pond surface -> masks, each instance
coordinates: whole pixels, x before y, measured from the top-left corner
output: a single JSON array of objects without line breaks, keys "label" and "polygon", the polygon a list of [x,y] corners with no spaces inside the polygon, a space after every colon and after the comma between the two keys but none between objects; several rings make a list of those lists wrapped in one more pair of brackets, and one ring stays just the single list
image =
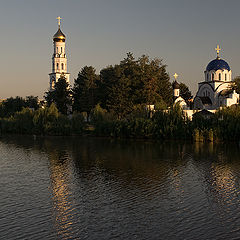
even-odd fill
[{"label": "pond surface", "polygon": [[51,137],[47,138],[19,137],[1,137],[0,145],[0,239],[89,239],[93,240],[110,239],[205,239],[240,239],[240,147],[232,143],[226,144],[198,144],[167,142],[151,142],[70,137]]}]

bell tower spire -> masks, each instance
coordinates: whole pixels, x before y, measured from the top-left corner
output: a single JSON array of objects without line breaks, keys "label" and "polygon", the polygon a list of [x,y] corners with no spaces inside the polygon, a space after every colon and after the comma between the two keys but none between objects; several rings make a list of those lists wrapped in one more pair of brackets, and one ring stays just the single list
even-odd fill
[{"label": "bell tower spire", "polygon": [[50,90],[53,90],[55,86],[56,83],[61,76],[63,76],[65,77],[67,82],[69,83],[70,74],[67,71],[67,59],[65,49],[65,43],[66,37],[63,33],[60,28],[62,18],[61,17],[57,17],[58,23],[58,29],[53,38],[54,51],[52,57],[52,72],[49,74],[50,78]]}]

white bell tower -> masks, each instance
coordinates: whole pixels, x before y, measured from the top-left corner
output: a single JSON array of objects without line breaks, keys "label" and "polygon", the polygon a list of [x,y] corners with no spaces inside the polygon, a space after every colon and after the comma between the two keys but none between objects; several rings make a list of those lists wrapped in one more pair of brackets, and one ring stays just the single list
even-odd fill
[{"label": "white bell tower", "polygon": [[60,29],[61,19],[60,17],[57,17],[58,23],[58,30],[53,37],[54,48],[54,52],[52,58],[52,71],[49,75],[50,77],[50,90],[53,90],[55,86],[55,84],[62,75],[65,77],[67,82],[69,83],[70,74],[67,71],[67,60],[65,50],[65,41],[66,37],[65,36]]}]

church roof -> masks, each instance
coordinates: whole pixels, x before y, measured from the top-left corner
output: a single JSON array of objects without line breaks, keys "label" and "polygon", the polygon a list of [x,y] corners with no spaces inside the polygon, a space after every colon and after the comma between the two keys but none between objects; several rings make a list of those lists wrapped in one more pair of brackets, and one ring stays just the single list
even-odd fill
[{"label": "church roof", "polygon": [[179,83],[175,80],[172,84],[173,89],[179,89],[180,87]]},{"label": "church roof", "polygon": [[54,34],[53,39],[55,41],[65,41],[65,37],[66,38],[64,34],[62,32],[60,28],[61,27],[59,27],[57,32]]},{"label": "church roof", "polygon": [[210,62],[207,66],[206,71],[210,71],[212,70],[216,71],[220,69],[222,70],[226,69],[226,70],[230,71],[230,68],[227,62],[223,60],[218,57],[218,58],[215,59]]}]

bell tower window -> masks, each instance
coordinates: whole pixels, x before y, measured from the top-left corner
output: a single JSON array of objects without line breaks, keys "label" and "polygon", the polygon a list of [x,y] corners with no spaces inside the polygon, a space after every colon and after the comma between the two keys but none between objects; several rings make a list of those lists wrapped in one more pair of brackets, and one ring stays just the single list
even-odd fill
[{"label": "bell tower window", "polygon": [[221,81],[221,73],[219,73],[219,81]]},{"label": "bell tower window", "polygon": [[59,64],[57,62],[57,70],[59,70]]},{"label": "bell tower window", "polygon": [[227,81],[227,74],[225,74],[225,81]]},{"label": "bell tower window", "polygon": [[64,70],[64,64],[62,62],[62,70]]},{"label": "bell tower window", "polygon": [[212,82],[214,79],[214,73],[212,73]]}]

